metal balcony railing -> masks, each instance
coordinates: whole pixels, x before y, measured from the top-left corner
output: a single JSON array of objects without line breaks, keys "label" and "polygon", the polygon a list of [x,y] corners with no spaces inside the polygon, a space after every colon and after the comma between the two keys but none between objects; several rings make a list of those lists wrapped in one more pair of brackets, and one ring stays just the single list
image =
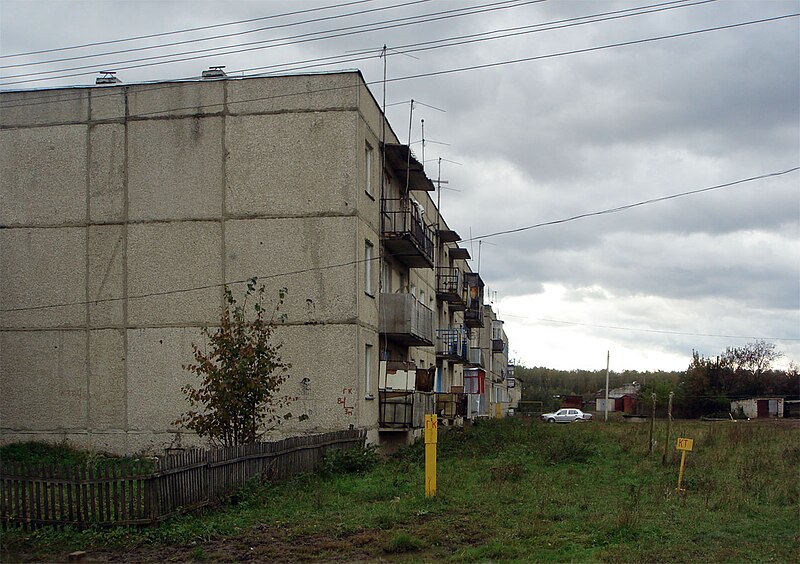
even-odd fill
[{"label": "metal balcony railing", "polygon": [[437,267],[436,272],[436,287],[437,297],[443,301],[449,302],[451,310],[462,310],[466,307],[465,296],[465,288],[463,282],[461,271],[455,267]]},{"label": "metal balcony railing", "polygon": [[437,357],[463,363],[467,362],[469,350],[468,341],[466,331],[461,327],[456,328],[442,329],[436,331],[436,351]]},{"label": "metal balcony railing", "polygon": [[383,198],[381,202],[381,233],[386,249],[400,261],[412,268],[424,267],[433,268],[434,240],[434,230],[425,224],[421,212],[415,203],[408,198]]},{"label": "metal balcony railing", "polygon": [[380,333],[397,342],[410,346],[432,346],[434,342],[433,320],[434,316],[433,311],[419,302],[413,294],[395,294],[381,293],[379,297],[380,301],[380,322],[379,329]]},{"label": "metal balcony railing", "polygon": [[440,416],[445,418],[452,419],[459,417],[464,417],[466,413],[466,395],[462,393],[436,393],[436,413]]}]

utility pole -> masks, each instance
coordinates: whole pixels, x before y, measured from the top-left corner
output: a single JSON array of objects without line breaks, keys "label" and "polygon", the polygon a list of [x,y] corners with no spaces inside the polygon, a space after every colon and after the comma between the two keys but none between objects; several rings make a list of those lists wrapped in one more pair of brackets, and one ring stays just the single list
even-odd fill
[{"label": "utility pole", "polygon": [[654,445],[653,442],[654,425],[655,421],[656,405],[656,393],[652,393],[651,396],[652,400],[652,404],[651,421],[649,435],[649,453],[653,454],[652,453]]},{"label": "utility pole", "polygon": [[607,364],[606,373],[605,390],[604,413],[604,421],[607,422],[608,420],[608,412],[609,390],[609,378],[610,356],[610,351],[607,351]]},{"label": "utility pole", "polygon": [[666,465],[668,457],[668,452],[671,452],[668,446],[670,442],[670,431],[672,419],[672,404],[674,392],[670,392],[668,402],[668,413],[667,428],[666,435],[664,443],[664,452],[662,458],[662,465]]}]

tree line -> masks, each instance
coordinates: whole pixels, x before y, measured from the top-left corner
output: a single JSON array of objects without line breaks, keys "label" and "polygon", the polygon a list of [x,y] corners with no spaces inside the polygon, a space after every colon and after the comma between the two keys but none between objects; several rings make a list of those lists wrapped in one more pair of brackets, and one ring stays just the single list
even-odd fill
[{"label": "tree line", "polygon": [[[627,370],[620,372],[610,371],[608,388],[612,389],[636,381],[640,386],[639,394],[640,404],[649,414],[652,394],[656,393],[656,413],[665,416],[669,395],[673,393],[673,417],[694,418],[706,415],[728,415],[731,401],[755,397],[773,396],[800,400],[800,369],[792,362],[787,369],[772,369],[774,362],[783,356],[771,342],[755,341],[740,347],[730,347],[715,357],[705,357],[695,350],[686,371],[645,371]],[[522,401],[541,401],[545,410],[558,408],[564,395],[581,395],[587,400],[605,389],[606,369],[590,370],[559,370],[543,367],[516,366],[515,375],[522,385]]]}]

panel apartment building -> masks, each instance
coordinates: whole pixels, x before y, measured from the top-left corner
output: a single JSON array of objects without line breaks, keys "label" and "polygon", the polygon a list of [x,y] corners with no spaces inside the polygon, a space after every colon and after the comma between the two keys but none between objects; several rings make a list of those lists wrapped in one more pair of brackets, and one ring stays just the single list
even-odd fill
[{"label": "panel apartment building", "polygon": [[257,275],[271,296],[286,287],[285,317],[276,334],[284,359],[294,365],[282,392],[297,398],[289,410],[308,419],[291,421],[272,433],[310,432],[353,427],[367,429],[371,442],[406,442],[417,432],[425,412],[447,412],[455,419],[465,414],[464,369],[470,366],[470,340],[484,324],[483,281],[467,265],[469,254],[438,212],[431,196],[435,187],[407,145],[400,144],[358,71],[233,80],[223,75],[190,81],[5,92],[0,95],[0,420],[0,440],[67,440],[80,446],[117,452],[155,451],[199,442],[172,423],[187,407],[180,387],[195,380],[181,365],[191,360],[191,343],[201,341],[201,327],[217,324],[226,283],[240,295],[245,281]]}]

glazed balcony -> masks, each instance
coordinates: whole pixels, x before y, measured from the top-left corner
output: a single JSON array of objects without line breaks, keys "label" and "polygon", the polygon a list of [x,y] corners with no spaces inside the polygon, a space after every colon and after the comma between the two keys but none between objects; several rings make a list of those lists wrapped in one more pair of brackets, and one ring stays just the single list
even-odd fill
[{"label": "glazed balcony", "polygon": [[381,430],[404,430],[424,427],[425,414],[435,414],[436,400],[434,392],[379,390],[379,425]]},{"label": "glazed balcony", "polygon": [[476,347],[470,347],[469,352],[468,360],[468,364],[473,367],[485,367],[485,362],[483,349]]},{"label": "glazed balcony", "polygon": [[423,305],[411,294],[398,294],[380,293],[380,318],[379,331],[381,335],[395,342],[408,346],[430,346],[434,345],[433,311]]},{"label": "glazed balcony", "polygon": [[433,229],[425,224],[420,209],[408,198],[384,198],[381,202],[381,237],[386,251],[398,260],[410,268],[433,268],[434,243],[433,245],[434,233]]},{"label": "glazed balcony", "polygon": [[464,280],[467,291],[467,301],[464,316],[464,324],[468,327],[473,328],[484,327],[484,322],[483,317],[484,313],[483,302],[484,284],[478,273],[464,273]]},{"label": "glazed balcony", "polygon": [[464,286],[461,271],[455,267],[437,267],[436,272],[436,286],[437,298],[444,302],[448,302],[451,310],[464,310],[466,306]]}]

